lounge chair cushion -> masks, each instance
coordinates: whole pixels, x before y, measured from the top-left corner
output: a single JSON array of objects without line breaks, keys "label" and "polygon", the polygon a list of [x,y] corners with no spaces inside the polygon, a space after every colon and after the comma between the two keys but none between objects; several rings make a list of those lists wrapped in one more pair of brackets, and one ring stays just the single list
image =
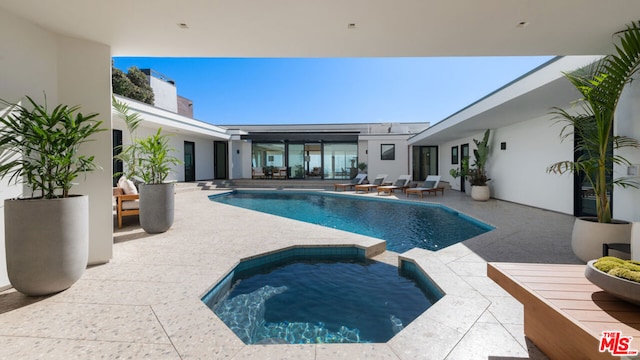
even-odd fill
[{"label": "lounge chair cushion", "polygon": [[360,178],[356,176],[356,178],[355,176],[352,180],[351,178],[351,184],[360,184],[361,179]]},{"label": "lounge chair cushion", "polygon": [[430,181],[425,181],[422,186],[423,188],[427,188],[430,189],[434,187],[436,183],[437,182],[433,181],[429,180]]},{"label": "lounge chair cushion", "polygon": [[403,179],[397,179],[395,183],[394,182],[393,186],[401,187],[405,186],[406,181]]},{"label": "lounge chair cushion", "polygon": [[122,202],[122,210],[132,210],[139,209],[139,201],[137,200],[128,200]]},{"label": "lounge chair cushion", "polygon": [[375,179],[373,184],[376,185],[381,185],[383,183],[384,179],[383,177],[379,177]]},{"label": "lounge chair cushion", "polygon": [[118,187],[119,187],[123,190],[126,195],[133,195],[138,194],[137,188],[136,187],[134,183],[130,180],[123,176],[119,179],[118,183]]}]

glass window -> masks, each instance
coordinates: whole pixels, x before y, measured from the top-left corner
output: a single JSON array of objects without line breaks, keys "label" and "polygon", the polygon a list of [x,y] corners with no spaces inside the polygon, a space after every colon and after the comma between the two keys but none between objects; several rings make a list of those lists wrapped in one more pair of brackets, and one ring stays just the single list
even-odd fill
[{"label": "glass window", "polygon": [[381,160],[395,160],[395,145],[393,144],[381,144]]},{"label": "glass window", "polygon": [[458,146],[453,146],[451,149],[451,164],[458,164],[459,160],[458,153]]},{"label": "glass window", "polygon": [[252,143],[252,167],[257,168],[262,168],[264,172],[267,176],[271,176],[276,169],[276,171],[280,168],[285,167],[285,145],[281,143]]},{"label": "glass window", "polygon": [[304,178],[304,167],[305,163],[304,148],[304,144],[288,144],[288,154],[289,178],[295,178],[297,179]]},{"label": "glass window", "polygon": [[349,179],[354,177],[357,173],[357,144],[353,143],[324,143],[324,156],[323,161],[324,179]]}]

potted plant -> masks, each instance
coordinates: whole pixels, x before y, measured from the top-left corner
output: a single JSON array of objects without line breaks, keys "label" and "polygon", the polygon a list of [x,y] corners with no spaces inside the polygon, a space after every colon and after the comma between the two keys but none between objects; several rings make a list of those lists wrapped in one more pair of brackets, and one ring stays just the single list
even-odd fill
[{"label": "potted plant", "polygon": [[548,167],[547,172],[562,174],[571,173],[583,175],[592,188],[596,201],[597,218],[587,217],[577,218],[573,228],[572,247],[575,254],[585,262],[600,257],[603,242],[612,243],[630,243],[631,223],[613,220],[610,205],[610,195],[614,185],[638,187],[634,182],[626,178],[614,178],[610,170],[611,165],[631,165],[628,160],[618,154],[616,150],[627,147],[636,148],[640,146],[637,140],[626,136],[613,135],[613,127],[615,111],[624,88],[631,80],[640,65],[640,28],[638,23],[633,23],[617,34],[622,44],[616,46],[616,53],[605,57],[587,66],[564,75],[581,94],[582,98],[578,100],[579,110],[574,113],[556,107],[552,112],[558,120],[565,123],[560,133],[561,139],[575,138],[576,159],[557,162]]},{"label": "potted plant", "polygon": [[359,162],[357,166],[360,172],[361,173],[365,173],[365,172],[367,168],[367,164],[364,162]]},{"label": "potted plant", "polygon": [[174,215],[174,184],[164,182],[171,171],[171,165],[181,164],[180,160],[169,154],[174,150],[168,146],[169,138],[163,133],[160,127],[156,134],[136,140],[135,146],[138,163],[136,167],[136,174],[144,181],[140,186],[139,196],[140,224],[146,233],[159,233],[167,231],[173,223]]},{"label": "potted plant", "polygon": [[105,130],[100,127],[103,122],[94,120],[99,114],[82,115],[79,106],[58,105],[51,111],[45,105],[40,105],[31,98],[26,97],[28,103],[24,106],[20,103],[14,104],[1,100],[2,104],[9,107],[0,116],[0,148],[2,159],[0,163],[0,178],[8,178],[10,182],[23,184],[30,195],[4,201],[5,229],[5,242],[8,276],[13,287],[20,292],[32,296],[46,295],[67,289],[81,277],[87,265],[89,241],[89,217],[88,196],[70,194],[73,182],[78,176],[94,170],[98,167],[94,162],[94,156],[81,155],[79,151],[82,144],[88,141],[93,134]]},{"label": "potted plant", "polygon": [[450,175],[455,178],[462,176],[467,180],[468,180],[471,186],[471,196],[474,200],[481,201],[487,201],[490,197],[490,191],[487,182],[490,180],[487,175],[485,168],[489,153],[489,147],[488,143],[490,134],[490,130],[487,128],[481,141],[474,139],[473,140],[476,145],[476,149],[474,149],[474,164],[470,167],[468,158],[462,159],[460,169],[450,169]]}]

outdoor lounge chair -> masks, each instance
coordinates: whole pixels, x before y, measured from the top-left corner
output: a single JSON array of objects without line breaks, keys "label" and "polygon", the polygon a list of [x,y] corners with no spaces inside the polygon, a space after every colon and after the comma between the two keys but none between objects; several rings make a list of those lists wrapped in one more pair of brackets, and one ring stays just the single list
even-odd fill
[{"label": "outdoor lounge chair", "polygon": [[[429,193],[433,193],[437,195],[437,191],[439,190],[438,186],[440,181],[440,176],[433,175],[429,175],[421,186],[414,188],[409,188],[404,191],[407,197],[411,194],[418,194],[422,198],[425,192]],[[441,192],[444,194],[444,191]]]},{"label": "outdoor lounge chair", "polygon": [[382,194],[381,193],[390,195],[396,190],[400,190],[405,191],[409,186],[411,179],[411,175],[400,175],[396,181],[391,185],[385,186],[381,186],[377,187],[378,195]]},{"label": "outdoor lounge chair", "polygon": [[350,183],[348,183],[334,184],[334,191],[336,191],[340,188],[344,191],[352,188],[360,184],[367,178],[367,174],[361,173],[359,174],[358,174],[352,179]]},{"label": "outdoor lounge chair", "polygon": [[122,179],[118,183],[118,187],[113,188],[113,196],[115,197],[118,228],[122,228],[122,217],[126,216],[139,215],[139,195],[135,186],[130,180]]},{"label": "outdoor lounge chair", "polygon": [[376,176],[373,183],[369,184],[363,184],[357,185],[355,186],[355,190],[356,194],[359,191],[368,192],[375,189],[383,184],[387,176],[386,174],[381,174]]}]

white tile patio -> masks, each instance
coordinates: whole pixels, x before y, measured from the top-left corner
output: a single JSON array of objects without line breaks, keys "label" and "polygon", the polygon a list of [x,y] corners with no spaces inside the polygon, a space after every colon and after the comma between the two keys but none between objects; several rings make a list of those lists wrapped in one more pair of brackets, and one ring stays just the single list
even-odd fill
[{"label": "white tile patio", "polygon": [[[579,263],[570,250],[570,235],[573,217],[496,200],[479,203],[456,191],[446,191],[444,196],[416,198],[412,201],[440,202],[496,226],[495,230],[437,252],[415,249],[401,255],[414,259],[448,294],[386,344],[245,345],[198,299],[242,258],[296,244],[354,244],[372,246],[380,242],[375,239],[212,202],[206,197],[216,191],[189,191],[176,194],[176,218],[173,227],[165,234],[147,235],[128,218],[124,228],[114,234],[114,257],[110,263],[90,268],[72,288],[50,297],[28,298],[11,290],[0,293],[0,358],[91,359],[95,358],[170,359],[482,359],[492,358],[545,359],[544,355],[523,336],[521,305],[486,277],[486,261]],[[376,257],[381,261],[397,263],[398,253],[386,252]]]}]

